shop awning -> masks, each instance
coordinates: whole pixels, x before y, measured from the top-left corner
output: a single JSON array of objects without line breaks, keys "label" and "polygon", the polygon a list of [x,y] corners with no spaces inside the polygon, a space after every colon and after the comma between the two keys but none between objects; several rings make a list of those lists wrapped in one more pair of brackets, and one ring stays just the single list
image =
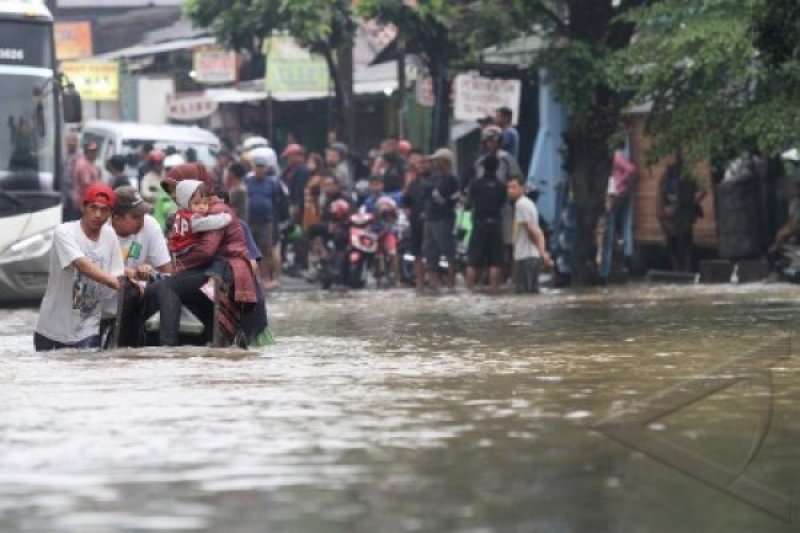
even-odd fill
[{"label": "shop awning", "polygon": [[265,100],[267,96],[266,92],[254,91],[243,91],[236,88],[219,88],[217,89],[206,89],[204,93],[207,98],[220,104],[230,103],[235,104],[240,103],[255,102]]},{"label": "shop awning", "polygon": [[139,45],[110,52],[93,57],[93,59],[116,59],[129,58],[152,55],[180,50],[197,48],[203,46],[215,45],[217,41],[214,37],[198,37],[200,38],[182,39],[154,44],[147,44]]}]

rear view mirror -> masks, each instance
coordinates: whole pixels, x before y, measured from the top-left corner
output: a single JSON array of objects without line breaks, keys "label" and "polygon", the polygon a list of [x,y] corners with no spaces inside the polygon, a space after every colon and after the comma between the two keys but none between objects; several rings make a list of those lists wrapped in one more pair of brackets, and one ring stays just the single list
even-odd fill
[{"label": "rear view mirror", "polygon": [[70,83],[63,89],[62,98],[64,121],[67,123],[78,123],[82,122],[82,103],[80,95],[76,90],[74,84]]}]

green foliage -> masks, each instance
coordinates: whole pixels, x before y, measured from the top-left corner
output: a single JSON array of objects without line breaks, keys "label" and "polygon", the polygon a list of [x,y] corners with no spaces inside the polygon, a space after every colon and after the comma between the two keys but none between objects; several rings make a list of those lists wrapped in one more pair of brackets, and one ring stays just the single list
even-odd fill
[{"label": "green foliage", "polygon": [[522,0],[501,1],[477,0],[418,0],[414,8],[399,0],[360,0],[357,11],[366,18],[373,18],[383,22],[394,24],[407,41],[420,49],[423,60],[429,65],[444,61],[456,64],[474,62],[484,48],[506,42],[521,34],[520,16],[528,9],[529,2]]},{"label": "green foliage", "polygon": [[352,7],[349,0],[185,0],[184,13],[197,25],[210,28],[219,41],[235,49],[260,50],[262,40],[275,31],[286,31],[302,44],[319,53],[326,53],[352,41],[355,30]]},{"label": "green foliage", "polygon": [[800,142],[800,48],[800,34],[796,33],[800,19],[797,2],[765,0],[662,0],[627,14],[625,19],[636,24],[637,36],[631,46],[615,55],[612,70],[617,89],[633,91],[633,103],[653,105],[647,124],[655,142],[651,156],[656,157],[681,150],[690,162],[705,159],[724,161],[745,150],[758,150],[772,155]]}]

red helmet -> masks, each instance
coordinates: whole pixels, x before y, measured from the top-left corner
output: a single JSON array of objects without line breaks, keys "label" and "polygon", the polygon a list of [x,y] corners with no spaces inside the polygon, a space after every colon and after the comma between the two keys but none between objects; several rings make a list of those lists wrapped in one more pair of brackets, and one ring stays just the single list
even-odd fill
[{"label": "red helmet", "polygon": [[346,218],[349,214],[350,210],[350,206],[346,200],[342,199],[338,199],[333,202],[330,207],[331,216],[338,219]]},{"label": "red helmet", "polygon": [[159,164],[163,163],[165,159],[165,155],[162,151],[154,149],[150,151],[147,157],[147,161],[151,163]]}]

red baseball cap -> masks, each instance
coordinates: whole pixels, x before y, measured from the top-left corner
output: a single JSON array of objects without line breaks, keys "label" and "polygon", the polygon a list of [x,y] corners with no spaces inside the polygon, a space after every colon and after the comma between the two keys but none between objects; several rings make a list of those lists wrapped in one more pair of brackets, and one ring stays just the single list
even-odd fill
[{"label": "red baseball cap", "polygon": [[287,146],[283,152],[281,157],[287,157],[293,155],[303,154],[304,150],[302,146],[298,144],[294,143]]},{"label": "red baseball cap", "polygon": [[112,208],[116,205],[116,199],[114,191],[107,185],[103,183],[97,182],[89,186],[85,192],[83,200],[85,204],[94,203],[108,206]]}]

